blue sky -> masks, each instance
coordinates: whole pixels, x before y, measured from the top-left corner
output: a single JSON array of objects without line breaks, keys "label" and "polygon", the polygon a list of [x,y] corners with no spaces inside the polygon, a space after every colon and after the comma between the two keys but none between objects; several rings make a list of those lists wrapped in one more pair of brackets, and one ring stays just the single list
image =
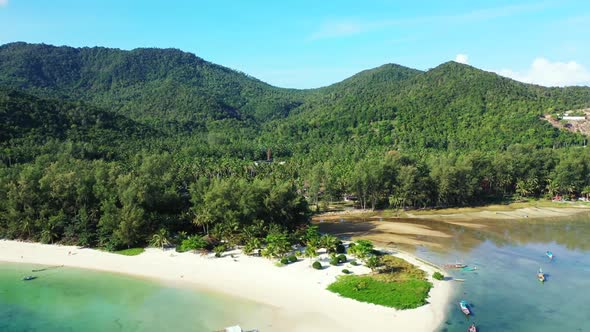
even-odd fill
[{"label": "blue sky", "polygon": [[283,87],[310,88],[335,83],[360,71],[387,63],[393,63],[424,70],[454,59],[523,81],[547,85],[590,85],[590,0],[509,1],[406,1],[368,0],[363,1],[333,0],[316,1],[298,0],[289,5],[287,1],[228,0],[202,1],[100,0],[0,0],[0,43],[19,41],[76,46],[102,46],[129,49],[140,47],[171,47],[194,53],[209,61],[242,71],[271,84]]}]

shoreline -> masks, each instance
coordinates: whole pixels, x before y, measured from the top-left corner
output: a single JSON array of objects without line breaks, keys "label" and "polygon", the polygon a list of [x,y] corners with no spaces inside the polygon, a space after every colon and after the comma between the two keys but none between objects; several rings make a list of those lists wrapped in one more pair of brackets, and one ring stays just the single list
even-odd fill
[{"label": "shoreline", "polygon": [[[244,299],[270,306],[277,310],[270,323],[271,329],[277,331],[353,331],[385,329],[393,329],[407,331],[433,331],[443,323],[453,288],[450,281],[433,280],[431,276],[436,269],[405,252],[392,253],[426,271],[433,286],[429,293],[428,304],[415,309],[401,310],[360,302],[342,297],[327,290],[327,286],[335,280],[344,267],[358,274],[369,273],[369,268],[347,264],[339,266],[329,266],[326,255],[318,257],[327,268],[317,271],[310,267],[310,260],[306,259],[281,267],[275,266],[275,261],[264,258],[247,256],[236,250],[227,253],[220,258],[192,253],[176,253],[174,249],[164,250],[149,248],[142,254],[135,256],[127,256],[85,248],[4,240],[0,240],[0,262],[55,265],[118,273],[170,282],[181,287],[195,287],[204,291],[210,291]],[[257,326],[262,331],[267,331],[269,327]]]},{"label": "shoreline", "polygon": [[590,213],[590,205],[579,203],[556,202],[534,201],[536,202],[517,203],[513,203],[506,205],[495,204],[478,207],[468,207],[420,210],[409,210],[405,211],[401,210],[364,210],[358,209],[326,212],[313,216],[313,221],[330,221],[340,219],[349,219],[354,218],[374,220],[389,218],[394,219],[425,219],[445,221],[463,221],[486,220],[515,220],[527,218],[534,219],[565,217],[572,216],[583,213]]}]

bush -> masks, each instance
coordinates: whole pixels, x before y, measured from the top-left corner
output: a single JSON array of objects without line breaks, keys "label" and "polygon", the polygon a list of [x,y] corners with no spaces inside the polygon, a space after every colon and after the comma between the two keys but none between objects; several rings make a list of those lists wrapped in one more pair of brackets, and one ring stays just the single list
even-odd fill
[{"label": "bush", "polygon": [[224,244],[222,244],[214,247],[215,257],[222,257],[222,253],[227,250],[227,246]]},{"label": "bush", "polygon": [[354,266],[358,266],[360,264],[354,260],[353,260],[349,262],[351,263],[350,264]]},{"label": "bush", "polygon": [[353,254],[359,258],[364,258],[372,254],[373,252],[373,245],[371,241],[365,240],[358,240],[355,245],[351,244],[348,251],[351,254]]},{"label": "bush", "polygon": [[283,265],[285,265],[289,264],[289,262],[288,258],[284,257],[280,259],[280,263]]},{"label": "bush", "polygon": [[184,252],[192,250],[201,250],[206,248],[208,244],[203,238],[197,235],[194,235],[182,241],[180,246],[177,249],[177,251],[182,252]]},{"label": "bush", "polygon": [[352,272],[351,271],[347,269],[343,269],[342,272],[342,273],[347,274],[351,274]]},{"label": "bush", "polygon": [[337,256],[336,257],[335,255],[331,257],[329,263],[334,266],[339,264],[340,262]]},{"label": "bush", "polygon": [[372,256],[368,258],[366,262],[366,266],[374,270],[378,267],[381,266],[381,261],[379,256]]},{"label": "bush", "polygon": [[287,257],[288,263],[293,263],[298,261],[298,259],[295,255],[291,255]]},{"label": "bush", "polygon": [[263,245],[261,240],[257,238],[252,238],[247,241],[243,249],[243,250],[246,255],[252,255],[256,249],[260,249],[264,246]]},{"label": "bush", "polygon": [[315,261],[312,265],[313,268],[317,270],[321,270],[323,268],[320,262],[319,261]]},{"label": "bush", "polygon": [[442,280],[444,279],[444,275],[437,271],[433,274],[433,278],[437,280]]},{"label": "bush", "polygon": [[347,251],[346,250],[345,246],[341,243],[336,246],[336,252],[339,254],[343,254]]},{"label": "bush", "polygon": [[338,262],[341,263],[345,263],[347,262],[347,258],[346,255],[342,254],[341,254],[337,256]]}]

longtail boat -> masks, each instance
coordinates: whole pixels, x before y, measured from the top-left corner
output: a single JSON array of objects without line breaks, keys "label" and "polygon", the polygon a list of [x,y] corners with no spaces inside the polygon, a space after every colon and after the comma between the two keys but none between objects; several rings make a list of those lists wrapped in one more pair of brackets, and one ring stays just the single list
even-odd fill
[{"label": "longtail boat", "polygon": [[551,260],[552,260],[554,256],[552,252],[550,251],[546,251],[546,256]]},{"label": "longtail boat", "polygon": [[538,280],[541,282],[545,282],[545,275],[542,270],[541,268],[540,268],[537,274]]},{"label": "longtail boat", "polygon": [[468,303],[464,300],[461,300],[459,304],[462,311],[465,315],[470,315],[471,313],[468,307]]},{"label": "longtail boat", "polygon": [[477,332],[477,330],[476,325],[472,323],[469,327],[468,330],[468,332]]}]

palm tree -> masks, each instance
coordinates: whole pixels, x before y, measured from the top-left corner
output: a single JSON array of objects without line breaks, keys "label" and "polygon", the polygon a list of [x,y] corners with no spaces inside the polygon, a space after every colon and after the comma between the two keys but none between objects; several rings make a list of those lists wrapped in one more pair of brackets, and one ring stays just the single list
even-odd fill
[{"label": "palm tree", "polygon": [[336,249],[339,243],[339,241],[337,237],[329,234],[325,234],[321,236],[320,241],[320,246],[324,248],[329,252],[336,252]]},{"label": "palm tree", "polygon": [[316,246],[312,244],[308,244],[304,252],[304,256],[310,258],[310,264],[312,259],[318,256],[317,252],[317,248]]},{"label": "palm tree", "polygon": [[212,221],[212,219],[211,215],[208,210],[209,209],[205,209],[196,214],[193,220],[193,222],[196,226],[201,227],[203,228],[203,232],[207,235],[209,235],[209,226]]},{"label": "palm tree", "polygon": [[547,180],[547,184],[545,189],[547,190],[548,195],[552,198],[556,196],[558,194],[559,186],[557,182],[549,178]]},{"label": "palm tree", "polygon": [[582,191],[581,194],[584,195],[585,198],[588,199],[590,198],[590,186],[585,186]]},{"label": "palm tree", "polygon": [[151,242],[153,246],[160,247],[162,250],[165,246],[169,245],[168,234],[167,230],[163,228],[156,233],[152,236],[152,240]]},{"label": "palm tree", "polygon": [[41,235],[42,242],[52,244],[57,237],[58,235],[55,230],[55,226],[51,224],[47,224],[47,226],[42,230]]}]

